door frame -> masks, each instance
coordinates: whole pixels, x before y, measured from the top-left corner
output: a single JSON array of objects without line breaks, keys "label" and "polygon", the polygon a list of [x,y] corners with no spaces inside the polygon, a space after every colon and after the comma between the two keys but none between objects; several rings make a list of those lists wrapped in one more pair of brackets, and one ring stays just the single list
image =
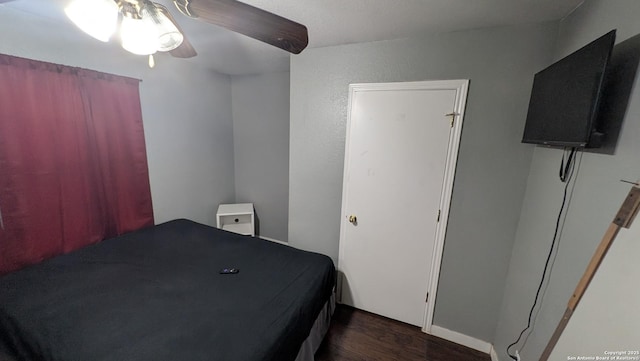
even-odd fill
[{"label": "door frame", "polygon": [[[437,294],[439,276],[452,194],[465,109],[469,83],[468,78],[458,80],[444,80],[384,83],[361,83],[349,85],[348,112],[347,117],[345,147],[345,161],[343,173],[343,183],[340,225],[340,237],[339,248],[338,269],[340,273],[340,260],[343,259],[347,212],[344,206],[346,204],[349,162],[349,155],[352,120],[352,102],[357,92],[370,91],[417,90],[456,90],[456,95],[454,105],[451,111],[455,114],[447,152],[445,171],[440,200],[440,221],[437,223],[429,281],[427,288],[429,296],[425,306],[425,310],[422,331],[430,334],[433,321],[433,316]],[[338,280],[338,299],[341,300],[342,281],[341,276]]]}]

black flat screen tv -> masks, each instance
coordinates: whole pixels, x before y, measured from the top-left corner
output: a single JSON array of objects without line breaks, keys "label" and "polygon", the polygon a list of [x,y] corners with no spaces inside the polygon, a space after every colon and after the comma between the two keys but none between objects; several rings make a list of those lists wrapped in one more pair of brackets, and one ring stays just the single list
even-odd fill
[{"label": "black flat screen tv", "polygon": [[598,147],[598,136],[596,118],[606,71],[615,41],[616,30],[613,30],[539,72],[535,75],[522,142],[527,143],[566,147]]}]

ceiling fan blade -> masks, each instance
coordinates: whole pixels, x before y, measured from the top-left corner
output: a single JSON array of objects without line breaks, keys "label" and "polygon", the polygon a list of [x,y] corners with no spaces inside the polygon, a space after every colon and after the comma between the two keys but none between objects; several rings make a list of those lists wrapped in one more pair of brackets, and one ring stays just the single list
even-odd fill
[{"label": "ceiling fan blade", "polygon": [[157,3],[152,4],[163,13],[176,27],[183,35],[183,41],[180,46],[174,49],[169,52],[172,56],[180,58],[189,58],[194,57],[198,54],[190,42],[189,42],[185,33],[173,17],[166,7],[162,5]]},{"label": "ceiling fan blade", "polygon": [[174,0],[175,4],[182,13],[193,18],[198,18],[204,21],[242,34],[296,54],[300,53],[308,44],[308,37],[307,28],[303,25],[266,11],[235,0]]}]

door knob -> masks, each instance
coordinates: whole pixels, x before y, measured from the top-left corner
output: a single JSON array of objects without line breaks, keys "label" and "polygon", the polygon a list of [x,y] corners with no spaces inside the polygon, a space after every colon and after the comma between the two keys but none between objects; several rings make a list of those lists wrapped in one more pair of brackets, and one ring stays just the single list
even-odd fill
[{"label": "door knob", "polygon": [[354,215],[350,215],[348,218],[349,222],[355,225],[356,223],[357,225],[357,217]]}]

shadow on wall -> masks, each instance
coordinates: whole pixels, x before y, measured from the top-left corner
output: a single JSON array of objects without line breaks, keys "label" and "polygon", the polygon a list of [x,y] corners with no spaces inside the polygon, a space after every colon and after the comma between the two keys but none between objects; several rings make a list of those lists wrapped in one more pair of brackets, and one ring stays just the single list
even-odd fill
[{"label": "shadow on wall", "polygon": [[624,119],[627,111],[630,96],[635,80],[640,59],[640,33],[618,44],[614,47],[604,85],[599,113],[597,119],[597,123],[601,125],[600,131],[606,135],[601,148],[587,149],[585,151],[595,153],[614,155],[615,153]]},{"label": "shadow on wall", "polygon": [[348,281],[347,281],[346,277],[342,271],[336,269],[336,290],[337,302],[342,303],[346,294],[348,300],[353,300],[353,296],[349,287]]},{"label": "shadow on wall", "polygon": [[258,214],[254,209],[254,232],[256,237],[260,237],[261,236],[260,227],[260,219]]}]

